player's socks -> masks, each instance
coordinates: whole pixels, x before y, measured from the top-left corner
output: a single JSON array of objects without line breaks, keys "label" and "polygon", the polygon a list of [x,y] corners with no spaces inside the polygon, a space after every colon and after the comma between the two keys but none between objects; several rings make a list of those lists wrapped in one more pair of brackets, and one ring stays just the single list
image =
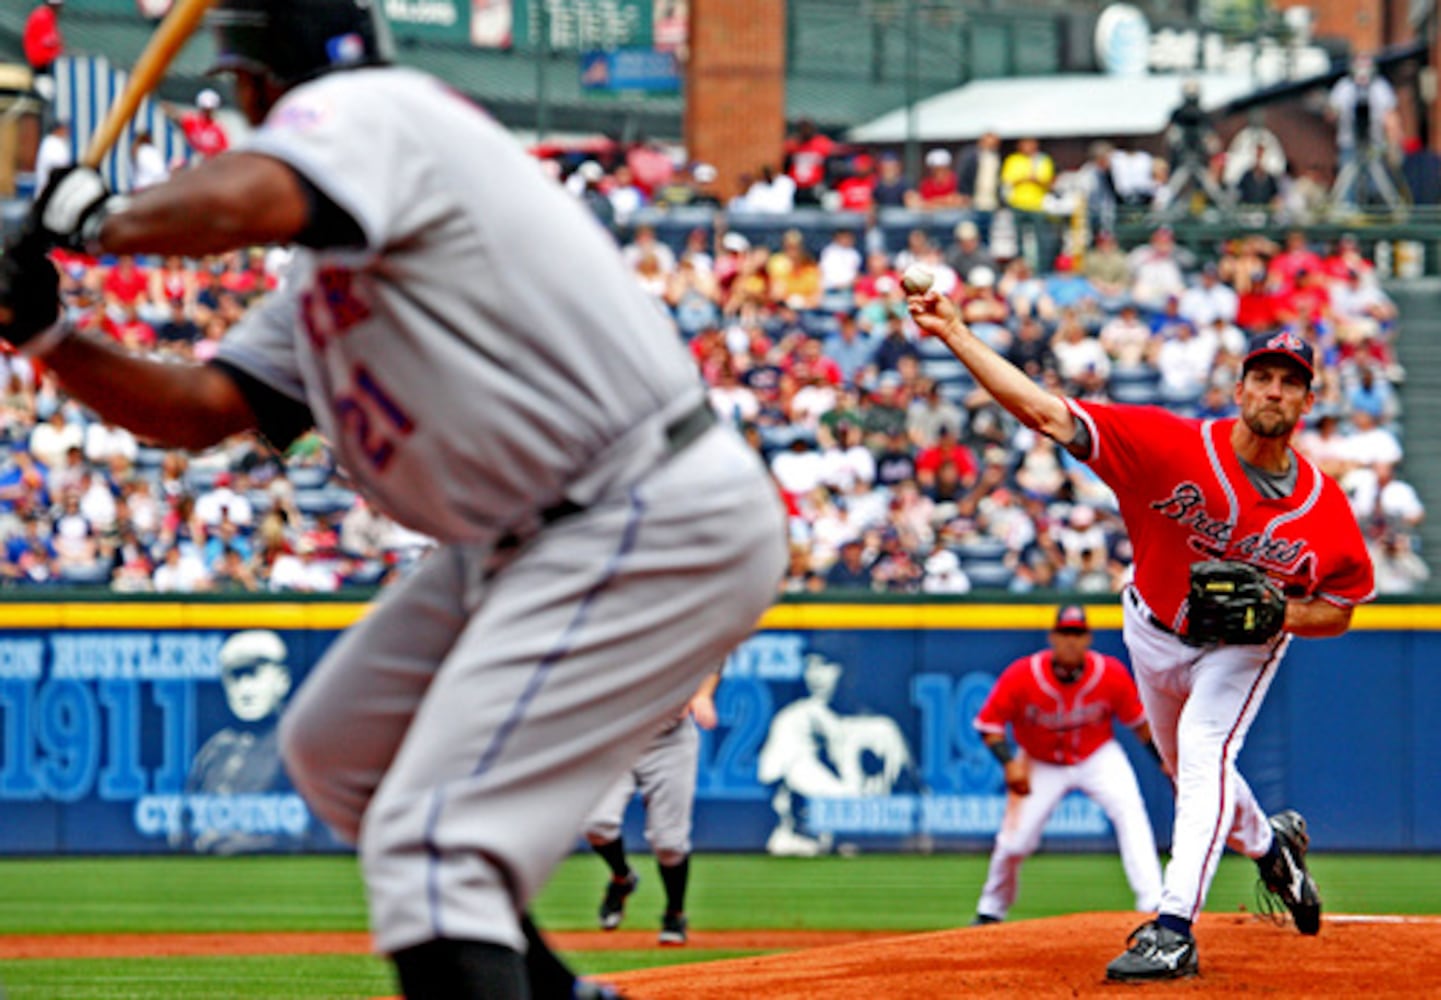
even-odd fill
[{"label": "player's socks", "polygon": [[667,913],[682,914],[685,910],[685,900],[688,882],[689,856],[674,865],[658,865],[665,892]]},{"label": "player's socks", "polygon": [[592,845],[594,850],[607,864],[616,880],[623,880],[631,873],[622,839],[618,839],[599,845]]},{"label": "player's socks", "polygon": [[446,939],[436,939],[397,952],[392,956],[405,1000],[523,1000],[547,995],[531,989],[528,983],[526,964],[519,953],[496,943]]},{"label": "player's socks", "polygon": [[1171,914],[1159,914],[1157,920],[1159,925],[1188,938],[1192,936],[1192,924],[1190,920]]},{"label": "player's socks", "polygon": [[527,942],[525,965],[529,978],[532,997],[536,1000],[545,1000],[549,998],[562,998],[568,1000],[576,993],[577,977],[553,952],[543,938],[530,916],[522,915],[521,926]]}]

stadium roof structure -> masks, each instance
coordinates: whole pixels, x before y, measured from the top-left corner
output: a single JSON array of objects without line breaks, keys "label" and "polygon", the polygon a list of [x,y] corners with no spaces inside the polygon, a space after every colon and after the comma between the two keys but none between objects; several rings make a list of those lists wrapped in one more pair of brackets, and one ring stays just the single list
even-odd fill
[{"label": "stadium roof structure", "polygon": [[[916,141],[949,142],[974,139],[986,131],[994,131],[1003,138],[1070,138],[1155,135],[1163,131],[1182,99],[1182,85],[1191,78],[1200,84],[1203,109],[1218,111],[1259,88],[1250,76],[1214,74],[1131,77],[1096,74],[1064,74],[979,80],[916,103]],[[908,109],[902,106],[849,130],[846,138],[856,143],[897,143],[909,140]]]}]

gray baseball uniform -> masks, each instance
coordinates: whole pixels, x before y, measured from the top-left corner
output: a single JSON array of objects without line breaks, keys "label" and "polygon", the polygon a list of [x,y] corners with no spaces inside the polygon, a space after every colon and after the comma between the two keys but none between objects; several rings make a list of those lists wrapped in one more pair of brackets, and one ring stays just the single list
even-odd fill
[{"label": "gray baseball uniform", "polygon": [[[762,466],[737,436],[709,426],[701,386],[675,334],[623,267],[609,236],[494,122],[429,76],[382,67],[327,75],[287,92],[247,147],[287,163],[360,225],[366,245],[351,252],[300,250],[284,289],[256,310],[225,340],[218,361],[307,408],[367,497],[403,524],[436,537],[443,545],[334,645],[298,694],[282,722],[282,749],[295,784],[338,834],[359,841],[377,950],[391,952],[437,938],[491,941],[523,950],[517,915],[565,855],[595,803],[769,604],[784,561],[781,510]],[[262,428],[282,441],[295,429],[260,411]]]},{"label": "gray baseball uniform", "polygon": [[700,740],[696,723],[687,715],[656,735],[635,763],[602,798],[586,825],[586,835],[593,843],[614,841],[621,837],[624,812],[638,790],[645,802],[645,838],[660,865],[674,865],[684,860],[691,852],[692,814],[696,787]]}]

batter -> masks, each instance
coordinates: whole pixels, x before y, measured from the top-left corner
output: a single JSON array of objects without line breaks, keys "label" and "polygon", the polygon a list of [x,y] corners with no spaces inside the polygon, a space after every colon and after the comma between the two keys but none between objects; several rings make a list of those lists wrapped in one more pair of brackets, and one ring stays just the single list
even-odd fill
[{"label": "batter", "polygon": [[[1,335],[55,367],[69,391],[111,421],[171,446],[202,448],[256,427],[280,449],[316,425],[371,503],[441,546],[329,650],[295,698],[281,724],[281,749],[290,775],[317,815],[360,849],[375,947],[393,958],[407,997],[570,996],[575,980],[545,949],[524,911],[572,845],[592,807],[771,603],[785,560],[782,511],[763,466],[737,435],[714,426],[699,379],[676,334],[628,273],[610,236],[490,117],[432,77],[389,65],[385,28],[371,0],[221,0],[213,14],[220,69],[234,74],[238,103],[257,128],[246,144],[128,199],[110,196],[96,172],[77,168],[58,177],[37,202],[24,243],[7,254],[0,277]],[[43,251],[55,243],[99,253],[213,254],[253,244],[300,245],[283,290],[248,313],[209,365],[158,363],[69,330],[55,319],[55,272]]]}]

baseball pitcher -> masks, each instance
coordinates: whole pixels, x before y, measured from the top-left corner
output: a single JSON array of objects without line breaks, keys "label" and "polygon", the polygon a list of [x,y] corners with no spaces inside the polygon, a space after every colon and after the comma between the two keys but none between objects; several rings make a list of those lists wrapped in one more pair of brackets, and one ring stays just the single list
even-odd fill
[{"label": "baseball pitcher", "polygon": [[1163,409],[1066,400],[1047,392],[971,334],[950,302],[932,292],[908,298],[908,306],[924,333],[941,338],[993,397],[1028,426],[1061,443],[1114,490],[1135,551],[1133,584],[1125,590],[1123,632],[1150,727],[1177,790],[1171,861],[1166,869],[1158,917],[1140,926],[1106,972],[1112,980],[1143,981],[1196,975],[1199,967],[1192,924],[1200,912],[1222,851],[1228,845],[1256,861],[1263,884],[1283,902],[1302,933],[1318,932],[1322,900],[1305,862],[1309,841],[1303,817],[1290,809],[1268,819],[1234,763],[1292,636],[1325,637],[1345,633],[1356,605],[1374,596],[1373,572],[1360,530],[1339,487],[1288,444],[1296,425],[1313,406],[1313,348],[1289,333],[1252,337],[1234,393],[1240,418],[1190,421]]}]

